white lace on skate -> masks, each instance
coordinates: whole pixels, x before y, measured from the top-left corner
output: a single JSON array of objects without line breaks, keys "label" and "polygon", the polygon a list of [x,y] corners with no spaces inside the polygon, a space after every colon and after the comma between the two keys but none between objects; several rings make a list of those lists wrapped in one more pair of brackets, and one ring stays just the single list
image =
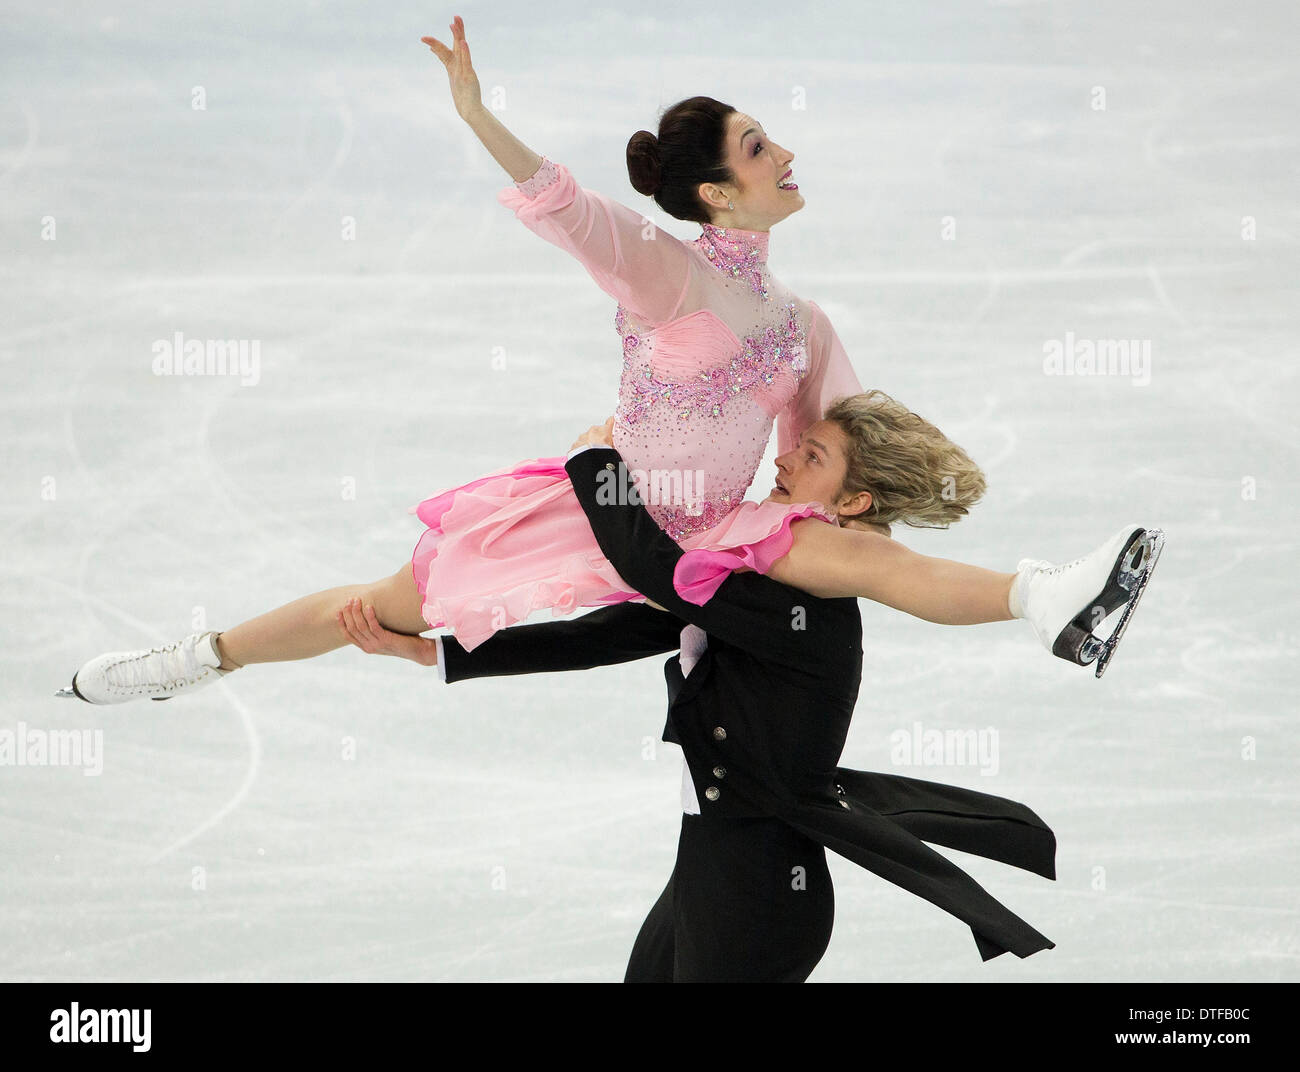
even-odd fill
[{"label": "white lace on skate", "polygon": [[1023,559],[1018,563],[1017,572],[1027,567],[1034,569],[1037,574],[1049,576],[1058,576],[1084,563],[1094,556],[1090,554],[1064,564],[1054,564],[1046,560],[1030,559]]},{"label": "white lace on skate", "polygon": [[192,634],[177,642],[152,649],[102,655],[90,661],[76,673],[74,684],[81,696],[92,703],[109,704],[144,698],[166,699],[184,690],[190,690],[211,683],[223,674],[215,647],[214,633]]}]

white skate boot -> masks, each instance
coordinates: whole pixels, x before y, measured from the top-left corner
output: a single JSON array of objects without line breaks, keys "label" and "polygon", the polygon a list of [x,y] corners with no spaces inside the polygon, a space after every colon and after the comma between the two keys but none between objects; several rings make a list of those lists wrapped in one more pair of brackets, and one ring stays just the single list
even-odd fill
[{"label": "white skate boot", "polygon": [[[1096,676],[1101,678],[1140,599],[1163,548],[1164,532],[1130,524],[1119,531],[1097,550],[1068,564],[1056,565],[1039,560],[1025,559],[1018,566],[1022,614],[1033,626],[1040,640],[1053,654],[1082,666],[1096,662]],[[1122,607],[1123,613],[1108,638],[1100,639],[1092,633],[1107,618]]]},{"label": "white skate boot", "polygon": [[71,686],[59,690],[55,696],[79,698],[93,704],[115,704],[146,697],[156,700],[168,699],[182,691],[192,691],[209,684],[230,671],[221,669],[215,631],[194,634],[166,646],[127,652],[106,653],[89,661],[75,673]]}]

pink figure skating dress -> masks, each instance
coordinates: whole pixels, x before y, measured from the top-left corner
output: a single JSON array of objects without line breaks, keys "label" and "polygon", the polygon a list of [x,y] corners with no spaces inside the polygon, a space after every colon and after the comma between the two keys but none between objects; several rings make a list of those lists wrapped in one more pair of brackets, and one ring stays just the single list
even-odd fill
[{"label": "pink figure skating dress", "polygon": [[[744,501],[776,422],[780,452],[786,452],[834,398],[863,390],[833,329],[821,308],[792,294],[766,268],[769,233],[704,226],[702,236],[688,243],[657,229],[638,212],[578,186],[567,169],[544,158],[536,174],[497,195],[529,229],[576,257],[602,289],[618,301],[614,324],[622,338],[623,366],[612,441],[630,470],[644,472],[643,498],[653,519],[685,550],[674,581],[683,598],[702,605],[735,568],[765,571],[789,550],[791,521],[814,515],[835,523],[823,504]],[[441,493],[410,508],[428,526],[411,555],[414,576],[430,627],[449,627],[466,650],[542,608],[564,615],[577,608],[645,598],[629,589],[601,552],[564,470],[564,456],[530,460]]]}]

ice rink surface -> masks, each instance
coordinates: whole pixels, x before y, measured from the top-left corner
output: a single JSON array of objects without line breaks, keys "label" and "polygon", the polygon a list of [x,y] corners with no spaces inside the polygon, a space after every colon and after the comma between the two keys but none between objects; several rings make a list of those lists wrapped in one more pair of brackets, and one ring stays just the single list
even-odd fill
[{"label": "ice rink surface", "polygon": [[[0,37],[0,359],[3,363],[1,731],[102,730],[102,774],[68,766],[0,765],[0,977],[9,980],[615,980],[675,857],[681,752],[657,740],[665,714],[661,660],[575,675],[439,686],[433,671],[347,649],[310,662],[249,669],[192,698],[98,709],[51,696],[89,656],[230,625],[309,591],[388,575],[406,560],[422,526],[406,509],[433,492],[528,457],[556,454],[613,409],[621,359],[611,298],[495,201],[508,180],[453,112],[442,67],[417,39],[463,13],[485,97],[524,142],[685,240],[699,234],[630,190],[622,157],[628,137],[681,97],[707,93],[750,113],[790,150],[806,207],[772,231],[772,271],[828,313],[866,386],[879,386],[936,422],[987,469],[988,498],[951,531],[895,533],[916,550],[1009,570],[1021,556],[1073,559],[1129,520],[1164,526],[1169,542],[1149,591],[1104,679],[1047,656],[1024,623],[945,629],[863,602],[867,669],[843,764],[960,784],[1027,802],[1059,837],[1057,882],[949,851],[978,881],[1057,943],[1054,951],[981,963],[966,925],[835,855],[836,932],[813,981],[1295,980],[1300,977],[1297,534],[1298,24],[1293,3],[931,3],[598,7],[585,4],[233,3],[196,8],[164,3],[14,5]],[[259,341],[259,377],[155,376],[153,344],[182,336]],[[890,734],[924,729],[997,731],[998,767],[896,765]],[[1044,347],[1065,338],[1149,342],[1147,375],[1046,375]]]}]

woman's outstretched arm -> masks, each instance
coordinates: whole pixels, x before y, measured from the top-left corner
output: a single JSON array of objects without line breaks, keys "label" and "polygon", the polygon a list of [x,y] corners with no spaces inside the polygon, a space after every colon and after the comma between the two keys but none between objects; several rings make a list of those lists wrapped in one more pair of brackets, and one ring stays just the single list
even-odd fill
[{"label": "woman's outstretched arm", "polygon": [[473,69],[468,45],[465,36],[463,20],[457,15],[450,26],[453,36],[453,47],[449,48],[433,36],[422,38],[446,68],[453,100],[458,113],[474,131],[493,157],[516,182],[523,182],[536,172],[542,161],[541,156],[530,149],[511,133],[482,102],[480,85]]},{"label": "woman's outstretched arm", "polygon": [[775,580],[822,598],[857,596],[871,600],[934,623],[953,625],[979,624],[1013,619],[1008,600],[1015,573],[1002,573],[949,560],[917,554],[881,533],[838,527],[814,517],[793,522],[790,529],[793,539],[789,553],[770,567],[766,574]]},{"label": "woman's outstretched arm", "polygon": [[452,25],[455,47],[449,48],[430,36],[422,39],[446,66],[455,108],[498,163],[515,181],[515,188],[507,188],[497,196],[529,229],[579,260],[598,286],[637,316],[652,325],[669,321],[679,314],[690,282],[692,258],[685,242],[654,226],[642,213],[579,185],[567,168],[535,153],[515,137],[483,103],[465,37],[463,21],[458,17]]}]

